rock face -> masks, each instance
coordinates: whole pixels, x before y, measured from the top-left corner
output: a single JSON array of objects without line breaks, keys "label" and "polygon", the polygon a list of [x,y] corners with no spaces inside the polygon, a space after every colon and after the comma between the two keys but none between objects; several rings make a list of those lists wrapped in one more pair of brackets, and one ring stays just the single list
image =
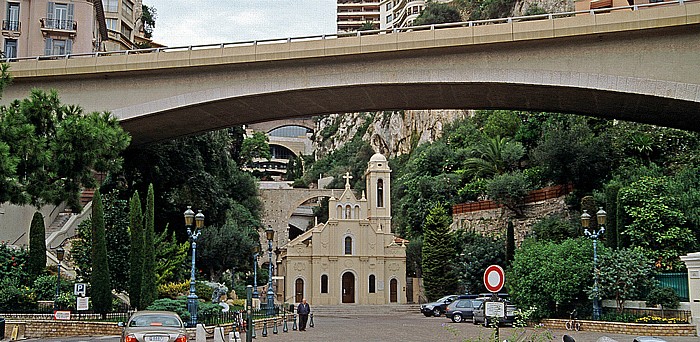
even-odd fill
[{"label": "rock face", "polygon": [[442,135],[444,126],[458,119],[468,116],[470,112],[463,110],[408,110],[391,112],[367,113],[333,114],[322,118],[316,124],[316,134],[313,141],[316,159],[320,158],[341,147],[358,133],[362,134],[362,140],[369,142],[375,152],[381,153],[388,157],[393,157],[408,153],[421,143],[434,141]]},{"label": "rock face", "polygon": [[547,13],[556,13],[561,12],[574,11],[574,0],[519,0],[515,3],[512,15],[515,16],[522,16],[527,13],[528,9],[534,6],[543,10]]}]

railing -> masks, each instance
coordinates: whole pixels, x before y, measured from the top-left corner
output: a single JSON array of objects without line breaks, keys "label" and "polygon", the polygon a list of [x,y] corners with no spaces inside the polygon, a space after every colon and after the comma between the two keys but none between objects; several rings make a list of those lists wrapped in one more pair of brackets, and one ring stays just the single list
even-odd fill
[{"label": "railing", "polygon": [[[622,313],[632,315],[638,318],[649,316],[667,318],[676,318],[688,322],[692,316],[691,311],[683,310],[678,310],[666,309],[664,310],[654,309],[626,308],[624,308]],[[607,308],[603,308],[603,313],[615,313],[617,309],[615,308],[609,308],[605,307]]]},{"label": "railing", "polygon": [[2,30],[6,31],[10,31],[19,32],[21,29],[21,23],[20,21],[8,20],[3,20],[2,25]]},{"label": "railing", "polygon": [[51,29],[71,31],[77,31],[77,21],[59,19],[41,18],[40,20],[42,29]]},{"label": "railing", "polygon": [[38,320],[50,320],[54,319],[54,311],[70,311],[70,315],[65,317],[66,320],[75,321],[97,321],[120,322],[126,322],[134,311],[130,310],[128,306],[124,304],[105,314],[104,319],[102,314],[96,313],[92,310],[80,311],[76,311],[74,307],[69,307],[61,305],[55,306],[52,301],[39,301],[35,306],[20,308],[16,308],[8,312],[3,312],[0,316],[7,318]]},{"label": "railing", "polygon": [[574,16],[580,14],[586,14],[595,15],[601,13],[607,13],[613,10],[638,10],[646,8],[661,6],[667,6],[675,4],[680,5],[687,3],[700,1],[700,0],[673,0],[675,1],[662,2],[597,9],[524,16],[502,18],[437,24],[386,29],[370,30],[306,36],[243,41],[224,43],[155,48],[126,50],[60,55],[24,57],[16,58],[5,58],[6,63],[24,60],[45,60],[66,59],[80,57],[93,57],[123,55],[147,53],[157,53],[173,51],[186,51],[208,49],[223,49],[227,47],[242,46],[253,46],[262,44],[289,43],[299,41],[322,40],[349,37],[417,31],[433,30],[447,28],[472,27],[485,25],[543,20],[550,20]]},{"label": "railing", "polygon": [[[573,186],[570,184],[565,186],[561,185],[553,186],[531,191],[523,198],[523,203],[530,203],[537,202],[560,197],[567,194],[573,190]],[[485,201],[481,201],[457,204],[452,207],[452,213],[456,214],[486,210],[495,209],[502,206],[491,200],[487,200]]]}]

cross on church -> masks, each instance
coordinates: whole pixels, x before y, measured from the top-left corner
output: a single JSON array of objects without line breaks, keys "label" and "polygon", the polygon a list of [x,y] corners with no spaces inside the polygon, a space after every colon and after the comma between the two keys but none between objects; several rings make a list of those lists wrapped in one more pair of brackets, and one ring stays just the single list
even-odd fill
[{"label": "cross on church", "polygon": [[346,188],[349,188],[350,186],[349,180],[353,178],[349,173],[350,172],[345,172],[347,173],[343,176],[341,177],[344,178],[346,181]]}]

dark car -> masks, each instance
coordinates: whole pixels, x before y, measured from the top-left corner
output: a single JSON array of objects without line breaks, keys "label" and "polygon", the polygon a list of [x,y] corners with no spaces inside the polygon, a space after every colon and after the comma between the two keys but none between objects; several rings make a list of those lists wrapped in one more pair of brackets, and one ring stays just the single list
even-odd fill
[{"label": "dark car", "polygon": [[464,298],[463,299],[462,296],[448,305],[445,312],[445,316],[453,321],[453,322],[458,323],[473,318],[473,312],[475,308],[479,307],[486,298]]},{"label": "dark car", "polygon": [[433,316],[438,317],[442,315],[445,311],[446,307],[456,299],[458,298],[458,295],[449,295],[441,298],[434,302],[423,304],[421,306],[421,312],[427,317]]},{"label": "dark car", "polygon": [[[485,326],[488,326],[490,322],[488,317],[485,317],[485,304],[489,298],[483,298],[484,300],[473,310],[472,323],[477,324],[481,323]],[[498,323],[499,325],[506,324],[510,324],[512,325],[515,321],[515,315],[516,307],[506,300],[502,300],[505,304],[505,317],[499,319]]]},{"label": "dark car", "polygon": [[120,321],[119,326],[124,327],[120,342],[187,342],[187,333],[183,323],[179,316],[174,312],[160,311],[140,311],[135,313],[131,316],[126,324]]}]

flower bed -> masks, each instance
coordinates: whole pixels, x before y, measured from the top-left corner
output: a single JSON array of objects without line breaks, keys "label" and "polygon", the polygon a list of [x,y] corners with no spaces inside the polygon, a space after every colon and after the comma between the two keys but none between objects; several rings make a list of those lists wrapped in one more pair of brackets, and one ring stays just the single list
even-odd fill
[{"label": "flower bed", "polygon": [[[688,324],[662,324],[640,323],[627,323],[600,321],[580,320],[577,322],[581,323],[581,331],[587,331],[602,332],[635,335],[664,336],[697,336],[696,326]],[[550,329],[565,330],[565,323],[569,320],[563,319],[543,319],[541,322],[546,328]],[[672,319],[664,319],[668,321]]]}]

